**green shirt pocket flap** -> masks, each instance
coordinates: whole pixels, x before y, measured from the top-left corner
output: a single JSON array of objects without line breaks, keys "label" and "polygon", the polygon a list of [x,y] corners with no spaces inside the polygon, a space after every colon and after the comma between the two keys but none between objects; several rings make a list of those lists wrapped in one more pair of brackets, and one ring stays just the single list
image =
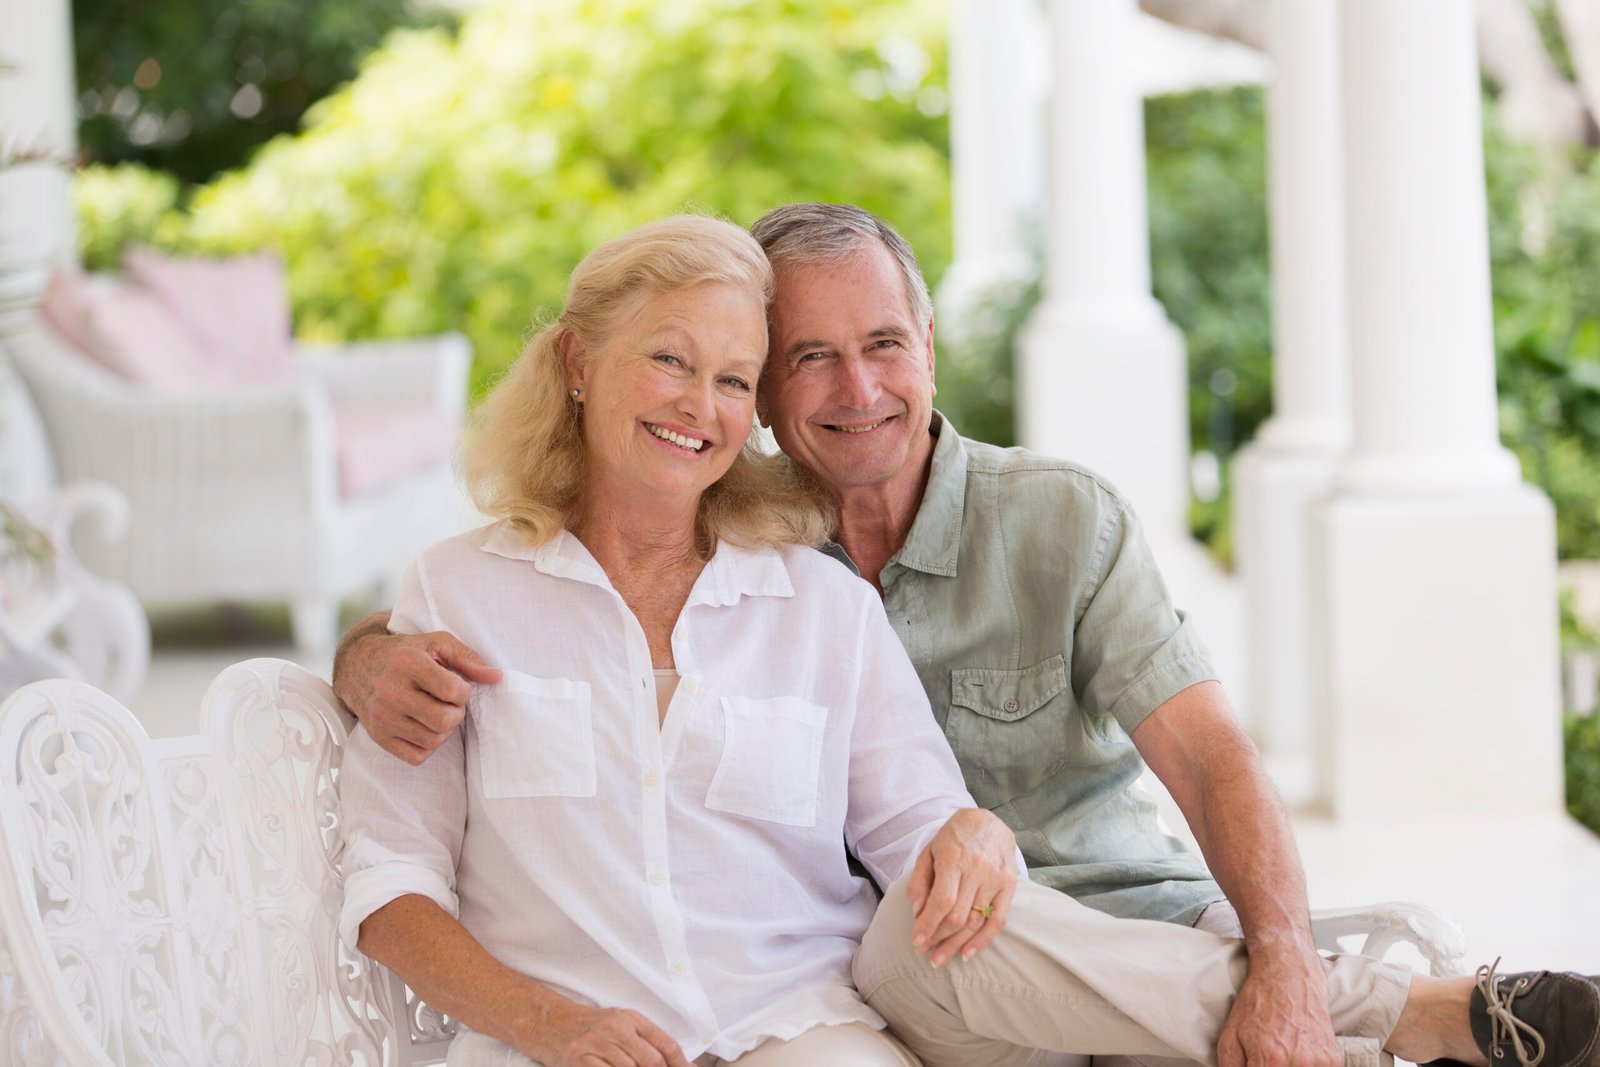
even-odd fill
[{"label": "green shirt pocket flap", "polygon": [[1029,715],[1069,687],[1068,674],[1063,656],[1056,655],[1038,664],[1018,670],[960,669],[952,670],[951,703],[995,720],[1014,721]]}]

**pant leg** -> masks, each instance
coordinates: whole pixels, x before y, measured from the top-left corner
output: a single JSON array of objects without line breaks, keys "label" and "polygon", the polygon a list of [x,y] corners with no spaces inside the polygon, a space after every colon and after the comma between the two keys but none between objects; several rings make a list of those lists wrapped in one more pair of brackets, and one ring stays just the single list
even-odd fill
[{"label": "pant leg", "polygon": [[[1392,1058],[1382,1051],[1382,1039],[1375,1037],[1339,1036],[1338,1041],[1344,1054],[1345,1067],[1392,1067]],[[1194,928],[1225,937],[1243,938],[1242,926],[1236,910],[1230,902],[1223,898],[1209,905],[1195,921]],[[1192,1067],[1192,1061],[1149,1056],[1101,1056],[1094,1059],[1094,1067]],[[1380,983],[1375,991],[1376,1007],[1381,1015],[1397,1021],[1410,985],[1395,983]],[[1394,1029],[1394,1023],[1378,1022],[1377,1027],[1386,1035]]]},{"label": "pant leg", "polygon": [[732,1062],[737,1067],[816,1067],[821,1064],[830,1067],[923,1067],[889,1031],[875,1029],[863,1023],[847,1023],[838,1025],[814,1027],[789,1040],[771,1039],[734,1061],[714,1061],[719,1065]]},{"label": "pant leg", "polygon": [[[1029,1067],[1045,1061],[1033,1051],[1174,1057],[1214,1064],[1215,1047],[1235,993],[1248,970],[1241,942],[1169,923],[1111,918],[1052,890],[1029,883],[1019,885],[1006,931],[972,961],[955,960],[936,971],[910,947],[911,914],[903,880],[888,891],[856,957],[854,972],[858,989],[928,1067],[992,1064],[996,1067]],[[1410,986],[1407,972],[1360,957],[1343,956],[1328,962],[1335,1025],[1343,1034],[1386,1038],[1399,1016],[1374,1009],[1372,1001],[1393,1002],[1379,991]]]}]

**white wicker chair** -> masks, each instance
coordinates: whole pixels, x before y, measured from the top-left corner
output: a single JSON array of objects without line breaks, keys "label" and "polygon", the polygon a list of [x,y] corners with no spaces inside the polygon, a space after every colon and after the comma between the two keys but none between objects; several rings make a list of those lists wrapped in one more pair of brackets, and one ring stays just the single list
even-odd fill
[{"label": "white wicker chair", "polygon": [[340,498],[332,404],[341,400],[427,403],[458,423],[464,413],[469,346],[461,335],[297,350],[304,377],[296,384],[177,396],[158,394],[124,382],[75,352],[51,327],[37,319],[0,343],[30,392],[48,436],[59,480],[100,480],[121,489],[132,505],[128,534],[119,544],[82,543],[78,552],[92,571],[128,586],[147,607],[206,601],[288,601],[298,644],[307,650],[327,651],[338,634],[337,611],[342,598],[392,579],[417,552],[470,522],[446,460],[353,499]]},{"label": "white wicker chair", "polygon": [[[396,978],[338,944],[340,826],[336,783],[349,720],[325,683],[283,660],[257,659],[224,670],[204,696],[200,736],[150,741],[130,714],[108,697],[81,683],[54,681],[30,685],[0,706],[0,1061],[30,1067],[134,1065],[414,1065],[441,1060],[454,1027],[417,1001]],[[1391,904],[1318,915],[1313,922],[1322,948],[1339,948],[1338,939],[1364,938],[1357,950],[1380,956],[1399,940],[1414,943],[1436,975],[1461,973],[1462,933],[1426,907]]]},{"label": "white wicker chair", "polygon": [[237,1067],[416,1065],[441,1062],[453,1027],[419,1003],[388,973],[338,942],[340,827],[337,781],[347,726],[327,684],[282,660],[252,660],[223,671],[204,697],[200,735],[151,742],[128,711],[86,684],[57,680],[31,684],[0,707],[0,1036],[0,1063],[31,1067],[135,1065]]}]

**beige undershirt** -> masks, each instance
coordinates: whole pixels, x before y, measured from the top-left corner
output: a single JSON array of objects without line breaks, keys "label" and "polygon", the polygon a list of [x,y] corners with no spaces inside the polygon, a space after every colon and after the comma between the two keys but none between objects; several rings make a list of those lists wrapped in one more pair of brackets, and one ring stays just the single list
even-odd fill
[{"label": "beige undershirt", "polygon": [[663,722],[669,705],[681,678],[679,674],[674,668],[654,669],[656,696],[658,711],[658,724]]}]

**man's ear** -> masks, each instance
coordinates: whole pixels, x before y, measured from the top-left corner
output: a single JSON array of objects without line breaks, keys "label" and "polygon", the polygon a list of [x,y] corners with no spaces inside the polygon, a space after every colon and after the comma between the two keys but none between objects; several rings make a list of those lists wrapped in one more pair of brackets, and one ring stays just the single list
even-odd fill
[{"label": "man's ear", "polygon": [[557,341],[558,352],[561,358],[567,389],[582,388],[585,384],[585,364],[583,347],[571,330],[564,330]]},{"label": "man's ear", "polygon": [[935,379],[936,365],[936,359],[934,343],[935,324],[931,315],[928,322],[926,335],[927,367],[931,389],[931,395],[937,396],[937,384]]}]

